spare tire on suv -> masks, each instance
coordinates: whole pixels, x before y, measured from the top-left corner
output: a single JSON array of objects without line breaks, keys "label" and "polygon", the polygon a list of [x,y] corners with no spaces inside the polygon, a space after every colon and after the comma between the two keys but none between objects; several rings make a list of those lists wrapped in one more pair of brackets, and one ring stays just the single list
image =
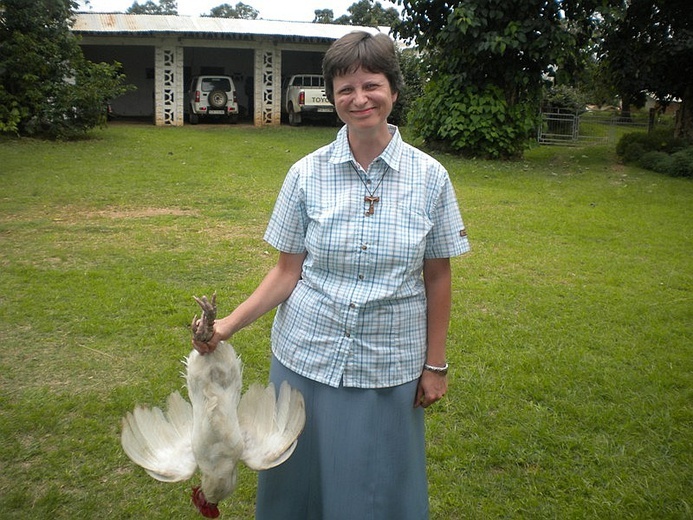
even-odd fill
[{"label": "spare tire on suv", "polygon": [[196,76],[192,78],[187,94],[187,104],[190,124],[197,124],[201,119],[212,118],[224,118],[233,123],[237,122],[239,113],[236,90],[233,80],[230,76],[207,75],[203,76]]}]

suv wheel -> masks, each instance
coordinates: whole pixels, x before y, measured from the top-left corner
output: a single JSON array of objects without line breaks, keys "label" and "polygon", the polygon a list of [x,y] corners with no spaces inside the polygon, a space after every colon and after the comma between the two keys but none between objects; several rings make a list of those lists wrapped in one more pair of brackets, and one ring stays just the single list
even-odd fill
[{"label": "suv wheel", "polygon": [[208,97],[208,101],[211,108],[218,109],[222,109],[226,106],[228,99],[227,93],[222,90],[213,90]]}]

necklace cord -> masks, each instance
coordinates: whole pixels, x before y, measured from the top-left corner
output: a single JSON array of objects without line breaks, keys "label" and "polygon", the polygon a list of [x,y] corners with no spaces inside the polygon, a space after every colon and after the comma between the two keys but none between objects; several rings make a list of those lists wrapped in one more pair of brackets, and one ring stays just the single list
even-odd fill
[{"label": "necklace cord", "polygon": [[380,202],[380,197],[375,195],[383,181],[385,176],[390,168],[386,163],[386,168],[381,177],[377,185],[373,191],[370,190],[366,181],[362,177],[353,162],[350,162],[350,164],[364,186],[369,195],[364,197],[364,202],[368,202],[369,206],[365,213],[366,216],[372,216],[375,211],[374,207],[375,203]]},{"label": "necklace cord", "polygon": [[389,166],[387,166],[374,190],[372,192],[369,188],[366,181],[365,182],[359,171],[356,167],[353,162],[350,161],[349,163],[353,169],[364,186],[366,190],[371,197],[374,197],[375,192],[376,193],[383,181],[385,176],[389,170]]}]

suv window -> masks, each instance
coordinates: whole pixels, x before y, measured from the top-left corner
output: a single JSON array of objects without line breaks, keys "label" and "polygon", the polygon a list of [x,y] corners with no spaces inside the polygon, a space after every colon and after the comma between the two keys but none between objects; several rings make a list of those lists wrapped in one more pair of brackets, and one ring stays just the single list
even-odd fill
[{"label": "suv window", "polygon": [[324,78],[321,76],[295,76],[292,82],[292,86],[320,87],[324,87]]},{"label": "suv window", "polygon": [[214,90],[221,90],[225,92],[232,91],[231,86],[229,80],[226,78],[204,78],[201,83],[201,90],[205,92],[210,92]]}]

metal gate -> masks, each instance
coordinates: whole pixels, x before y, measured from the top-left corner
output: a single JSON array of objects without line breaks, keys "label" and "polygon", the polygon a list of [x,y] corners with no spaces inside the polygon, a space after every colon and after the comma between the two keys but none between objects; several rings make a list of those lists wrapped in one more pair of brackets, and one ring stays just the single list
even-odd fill
[{"label": "metal gate", "polygon": [[544,145],[575,146],[602,144],[615,144],[622,134],[635,131],[647,132],[652,126],[652,118],[640,115],[625,118],[614,112],[606,112],[588,111],[580,114],[558,110],[553,111],[542,111],[540,123],[537,134],[538,143]]}]

